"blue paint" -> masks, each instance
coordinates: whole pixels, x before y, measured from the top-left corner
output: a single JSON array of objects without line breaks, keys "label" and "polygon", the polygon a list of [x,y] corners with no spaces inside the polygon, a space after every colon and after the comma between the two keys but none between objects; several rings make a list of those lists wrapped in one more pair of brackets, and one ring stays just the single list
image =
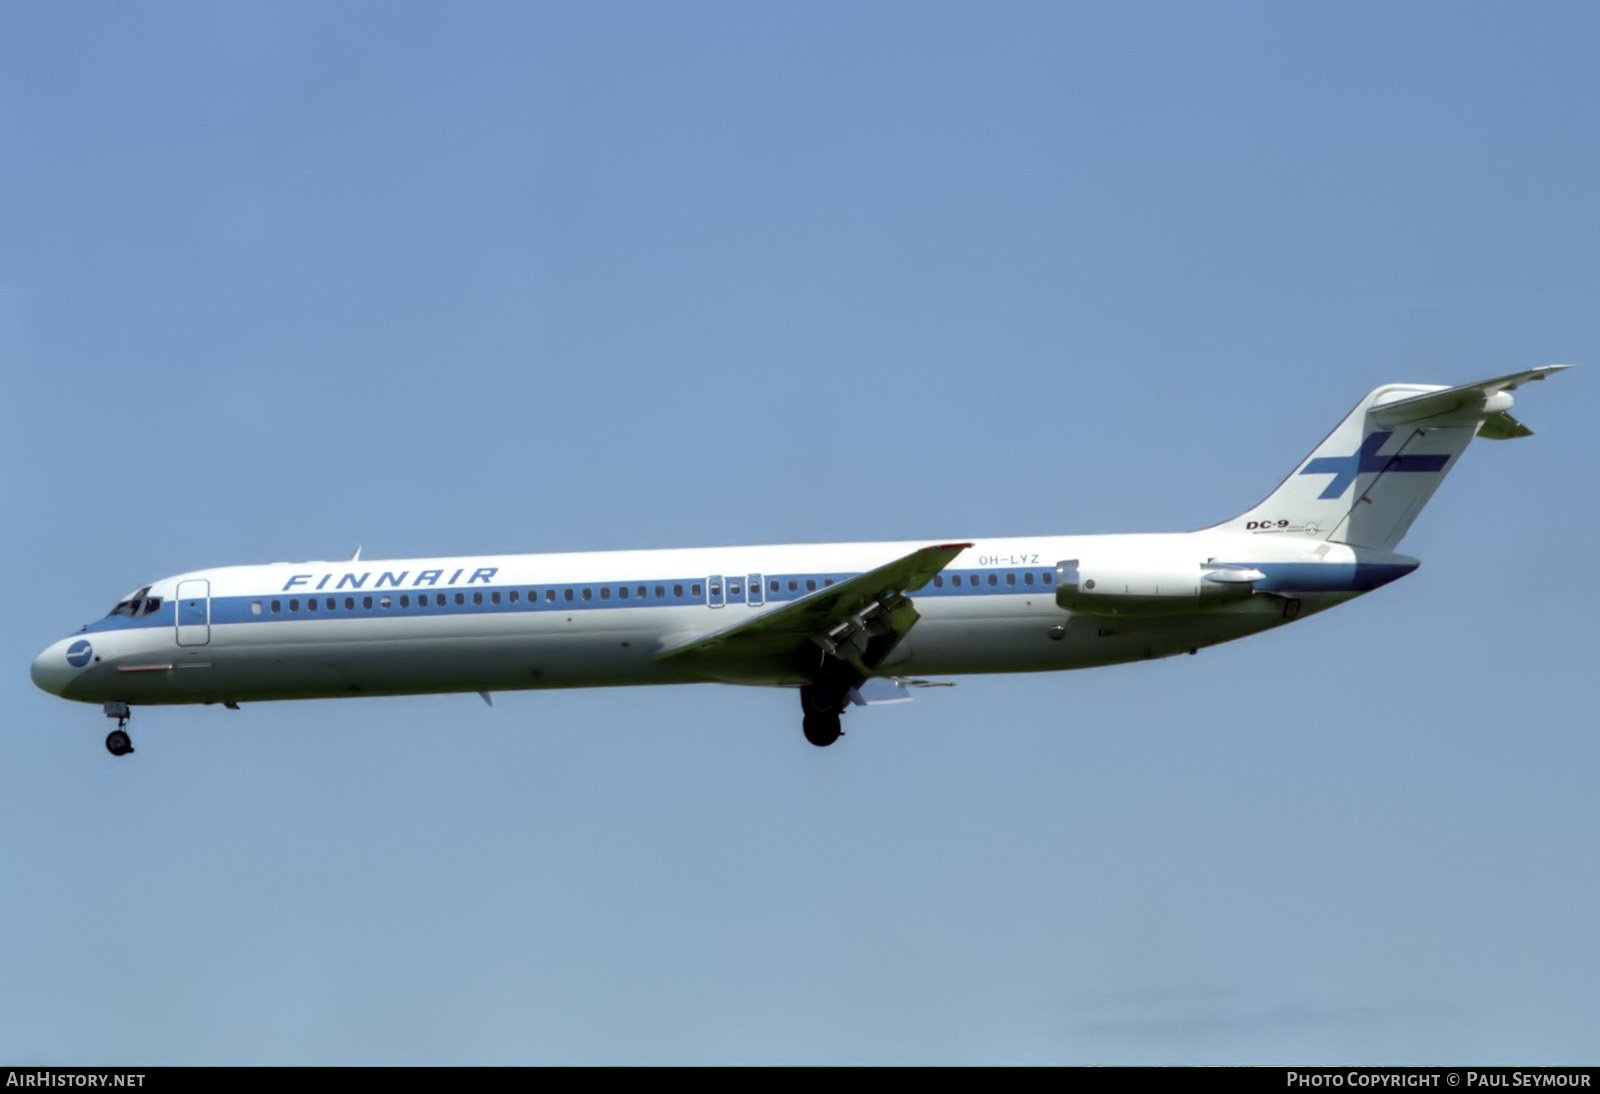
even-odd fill
[{"label": "blue paint", "polygon": [[79,640],[70,645],[66,652],[66,660],[72,667],[82,667],[88,663],[92,656],[92,647],[90,642],[86,640]]},{"label": "blue paint", "polygon": [[169,627],[174,624],[176,616],[171,600],[165,602],[154,612],[133,617],[119,614],[108,616],[90,623],[84,629],[87,633],[158,627]]},{"label": "blue paint", "polygon": [[1392,432],[1376,432],[1366,437],[1357,453],[1343,457],[1318,457],[1309,461],[1299,474],[1330,474],[1334,476],[1318,497],[1323,500],[1337,499],[1343,495],[1359,474],[1379,472],[1437,472],[1443,469],[1449,457],[1441,455],[1381,456],[1378,452],[1392,436]]},{"label": "blue paint", "polygon": [[1415,561],[1399,563],[1251,562],[1234,564],[1261,571],[1266,577],[1253,585],[1258,591],[1287,593],[1346,592],[1366,592],[1392,582],[1414,571],[1421,564]]},{"label": "blue paint", "polygon": [[[296,595],[297,610],[289,610],[290,597],[272,594],[210,598],[211,625],[321,620],[517,613],[573,613],[602,610],[706,606],[706,576],[628,581],[629,597],[620,596],[621,582],[479,586],[476,597],[424,587],[377,593],[370,589],[361,597]],[[1419,563],[1233,562],[1228,564],[1261,570],[1266,577],[1255,586],[1259,591],[1284,593],[1367,592],[1409,574]],[[1004,570],[982,569],[946,570],[913,594],[913,598],[1028,596],[1054,599],[1054,568],[1028,567]],[[764,598],[771,605],[799,600],[860,575],[852,573],[768,574]],[[88,632],[172,626],[174,617],[170,601],[146,617],[109,616],[88,626]],[[306,603],[312,599],[319,601],[314,615]],[[442,571],[421,571],[418,581]],[[487,567],[472,574],[480,582]],[[611,598],[602,597],[601,589],[611,590]]]}]

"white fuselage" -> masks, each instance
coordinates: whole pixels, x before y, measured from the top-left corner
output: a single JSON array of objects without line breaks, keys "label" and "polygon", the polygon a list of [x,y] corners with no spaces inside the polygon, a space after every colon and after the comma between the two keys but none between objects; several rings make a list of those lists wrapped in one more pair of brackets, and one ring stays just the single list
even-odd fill
[{"label": "white fuselage", "polygon": [[[717,681],[761,685],[804,685],[807,670],[792,657],[657,659],[663,648],[721,630],[896,559],[922,546],[909,542],[793,545],[454,558],[287,563],[219,568],[178,575],[140,590],[133,612],[114,613],[44,650],[32,668],[38,686],[69,699],[154,704]],[[1248,635],[1336,604],[1409,572],[1417,563],[1311,539],[1214,530],[1164,535],[999,538],[973,541],[938,577],[910,594],[921,618],[873,673],[898,676],[1060,670],[1166,656]],[[1248,597],[1206,610],[1153,618],[1080,613],[1057,604],[1056,564],[1089,555],[1113,559],[1171,558],[1255,567],[1267,574]]]}]

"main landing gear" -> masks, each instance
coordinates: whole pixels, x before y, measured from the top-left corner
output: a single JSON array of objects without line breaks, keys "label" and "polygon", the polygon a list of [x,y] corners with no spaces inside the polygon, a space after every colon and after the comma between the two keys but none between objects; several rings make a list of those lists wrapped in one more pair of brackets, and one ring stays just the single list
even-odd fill
[{"label": "main landing gear", "polygon": [[117,728],[109,733],[105,742],[107,750],[114,756],[118,757],[129,754],[134,751],[129,734],[124,730],[132,712],[127,703],[118,701],[106,701],[103,708],[106,717],[117,718]]},{"label": "main landing gear", "polygon": [[841,716],[848,702],[846,695],[842,691],[817,684],[809,684],[801,687],[801,700],[803,711],[803,732],[808,742],[817,747],[826,747],[834,743],[842,735]]}]

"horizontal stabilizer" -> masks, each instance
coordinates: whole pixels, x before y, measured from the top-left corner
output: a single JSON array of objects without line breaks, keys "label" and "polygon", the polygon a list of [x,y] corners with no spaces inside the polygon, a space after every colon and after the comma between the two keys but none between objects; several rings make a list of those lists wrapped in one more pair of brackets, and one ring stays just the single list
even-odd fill
[{"label": "horizontal stabilizer", "polygon": [[1446,388],[1388,402],[1380,397],[1372,408],[1372,417],[1379,425],[1390,429],[1403,425],[1439,426],[1465,424],[1480,420],[1495,425],[1494,433],[1486,434],[1496,439],[1532,435],[1532,431],[1505,413],[1513,402],[1506,393],[1525,383],[1543,379],[1570,366],[1557,364],[1537,368],[1472,384]]},{"label": "horizontal stabilizer", "polygon": [[1534,432],[1509,413],[1502,412],[1486,419],[1478,434],[1481,439],[1501,440],[1532,436]]}]

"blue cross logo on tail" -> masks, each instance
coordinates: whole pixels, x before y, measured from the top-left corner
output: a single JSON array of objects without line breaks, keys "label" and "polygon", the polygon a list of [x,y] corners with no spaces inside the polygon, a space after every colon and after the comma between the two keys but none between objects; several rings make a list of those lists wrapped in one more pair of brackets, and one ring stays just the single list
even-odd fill
[{"label": "blue cross logo on tail", "polygon": [[1443,469],[1449,458],[1445,455],[1380,456],[1379,451],[1392,435],[1392,432],[1377,432],[1367,436],[1357,453],[1343,457],[1320,457],[1310,460],[1300,474],[1330,474],[1334,476],[1318,497],[1323,500],[1336,499],[1342,496],[1359,474],[1371,472],[1437,472]]}]

